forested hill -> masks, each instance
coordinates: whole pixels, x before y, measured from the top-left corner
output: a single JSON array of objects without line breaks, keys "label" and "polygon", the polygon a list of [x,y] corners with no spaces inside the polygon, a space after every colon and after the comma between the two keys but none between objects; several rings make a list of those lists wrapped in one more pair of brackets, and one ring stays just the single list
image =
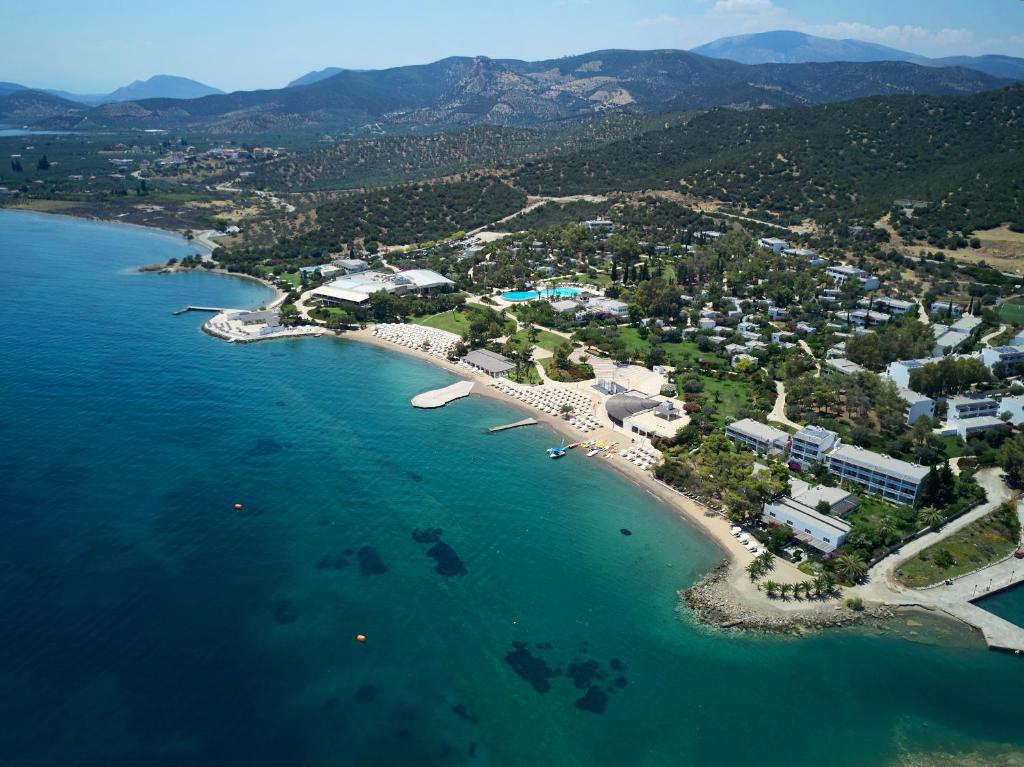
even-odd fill
[{"label": "forested hill", "polygon": [[824,220],[873,220],[890,208],[896,198],[911,198],[941,203],[922,216],[949,229],[983,228],[1007,222],[1024,223],[1024,85],[966,97],[904,97],[872,98],[824,106],[766,111],[714,110],[683,124],[589,150],[526,163],[517,173],[517,184],[532,194],[559,195],[642,189],[674,190],[714,198],[751,208],[797,214]]},{"label": "forested hill", "polygon": [[868,95],[973,93],[1006,85],[1006,81],[972,70],[926,68],[902,62],[746,65],[680,51],[632,51],[610,50],[539,62],[455,57],[424,65],[369,71],[345,70],[313,83],[274,90],[238,92],[188,100],[149,99],[102,106],[55,116],[39,127],[75,129],[181,128],[222,133],[316,128],[350,135],[386,132],[434,132],[480,124],[527,127],[579,120],[614,111],[661,112],[727,105],[740,108],[813,104],[844,100]]}]

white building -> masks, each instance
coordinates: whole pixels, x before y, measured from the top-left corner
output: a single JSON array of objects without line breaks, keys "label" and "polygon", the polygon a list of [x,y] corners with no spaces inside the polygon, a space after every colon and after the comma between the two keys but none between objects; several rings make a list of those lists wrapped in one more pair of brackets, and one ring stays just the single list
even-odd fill
[{"label": "white building", "polygon": [[929,309],[929,313],[933,315],[951,315],[958,318],[963,312],[966,307],[962,304],[951,301],[941,301],[932,303]]},{"label": "white building", "polygon": [[1006,396],[1002,398],[999,404],[1000,415],[1005,414],[1009,414],[1011,423],[1016,426],[1024,424],[1024,395],[1015,395],[1013,396]]},{"label": "white building", "polygon": [[927,467],[913,464],[855,446],[839,444],[826,458],[826,464],[831,472],[841,481],[848,480],[855,482],[892,503],[913,504],[929,471]]},{"label": "white building", "polygon": [[866,368],[848,359],[841,357],[827,358],[825,363],[827,367],[836,372],[843,375],[855,375],[862,372],[866,372]]},{"label": "white building", "polygon": [[911,425],[921,417],[927,417],[932,418],[934,415],[934,400],[924,395],[912,391],[906,388],[898,387],[899,394],[906,403],[905,414],[907,424]]},{"label": "white building", "polygon": [[988,398],[975,398],[964,396],[957,396],[947,399],[947,414],[950,419],[968,419],[986,416],[997,416],[999,411],[999,404],[996,400]]},{"label": "white building", "polygon": [[878,288],[880,283],[878,277],[874,276],[859,268],[847,265],[836,265],[830,266],[826,269],[826,275],[833,279],[837,285],[842,286],[849,280],[854,279],[859,280],[864,290],[873,290]]},{"label": "white building", "polygon": [[830,553],[843,544],[849,535],[851,527],[845,520],[820,513],[813,508],[791,497],[785,497],[764,504],[762,519],[767,524],[790,525],[798,539],[824,553]]},{"label": "white building", "polygon": [[419,269],[413,269],[396,273],[373,271],[363,271],[342,277],[316,289],[311,295],[326,304],[365,303],[373,293],[381,291],[397,295],[418,294],[422,295],[451,289],[456,285],[453,281],[431,270]]},{"label": "white building", "polygon": [[916,309],[917,304],[912,301],[898,299],[885,296],[877,296],[872,301],[867,298],[861,300],[859,304],[867,308],[873,308],[893,315],[902,316]]},{"label": "white building", "polygon": [[[957,435],[965,441],[974,435],[988,431],[992,429],[1010,429],[1010,426],[1000,418],[993,416],[980,416],[967,419],[951,419],[947,424],[947,428],[952,427]],[[943,430],[943,436],[947,436],[947,431]]]},{"label": "white building", "polygon": [[1001,363],[1005,368],[1008,375],[1015,374],[1021,366],[1024,366],[1024,346],[1003,346],[1001,347],[989,347],[982,349],[981,354],[983,364],[990,369]]},{"label": "white building", "polygon": [[628,316],[628,305],[624,302],[613,299],[602,297],[593,297],[587,301],[585,308],[589,313],[601,315],[609,315],[617,317],[623,317]]},{"label": "white building", "polygon": [[790,438],[788,433],[763,423],[747,418],[729,424],[726,428],[725,435],[730,439],[749,448],[755,452],[765,455],[775,454],[783,452]]},{"label": "white building", "polygon": [[923,358],[925,359],[902,360],[894,361],[888,364],[886,376],[902,388],[910,389],[911,374],[916,370],[921,368],[928,364],[932,364],[937,362],[942,358]]},{"label": "white building", "polygon": [[600,218],[597,219],[589,220],[583,222],[583,226],[592,232],[602,232],[611,233],[614,229],[614,224],[611,220]]},{"label": "white building", "polygon": [[766,238],[759,238],[757,242],[760,247],[768,249],[775,253],[779,253],[789,247],[789,243],[785,240],[773,237],[768,237]]},{"label": "white building", "polygon": [[837,433],[814,425],[807,425],[793,435],[790,444],[789,462],[799,465],[802,470],[809,468],[813,463],[824,462],[828,453],[841,443]]}]

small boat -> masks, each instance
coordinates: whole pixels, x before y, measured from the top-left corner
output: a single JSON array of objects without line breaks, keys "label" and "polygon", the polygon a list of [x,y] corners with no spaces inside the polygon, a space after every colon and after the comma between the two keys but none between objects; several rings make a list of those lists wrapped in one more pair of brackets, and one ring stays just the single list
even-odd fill
[{"label": "small boat", "polygon": [[564,442],[558,447],[547,448],[548,457],[552,459],[556,459],[564,456],[567,452],[566,447]]},{"label": "small boat", "polygon": [[593,448],[587,453],[587,457],[592,457],[596,455],[601,452],[601,448]]}]

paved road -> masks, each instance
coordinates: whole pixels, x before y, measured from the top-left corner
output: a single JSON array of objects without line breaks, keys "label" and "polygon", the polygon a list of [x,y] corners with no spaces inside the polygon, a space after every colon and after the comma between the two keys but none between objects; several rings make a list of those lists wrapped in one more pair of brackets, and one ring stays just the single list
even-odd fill
[{"label": "paved road", "polygon": [[1008,325],[1001,324],[998,329],[986,335],[981,338],[981,343],[985,345],[989,345],[990,341],[1005,331]]}]

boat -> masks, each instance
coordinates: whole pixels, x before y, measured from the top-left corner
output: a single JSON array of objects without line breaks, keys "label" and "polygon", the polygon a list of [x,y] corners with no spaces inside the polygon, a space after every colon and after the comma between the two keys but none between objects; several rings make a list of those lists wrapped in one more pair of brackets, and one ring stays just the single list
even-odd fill
[{"label": "boat", "polygon": [[567,451],[564,440],[561,445],[557,447],[548,448],[547,451],[548,457],[552,459],[556,459],[561,457],[565,455]]},{"label": "boat", "polygon": [[596,455],[601,452],[601,448],[593,448],[587,453],[587,457],[592,457]]}]

